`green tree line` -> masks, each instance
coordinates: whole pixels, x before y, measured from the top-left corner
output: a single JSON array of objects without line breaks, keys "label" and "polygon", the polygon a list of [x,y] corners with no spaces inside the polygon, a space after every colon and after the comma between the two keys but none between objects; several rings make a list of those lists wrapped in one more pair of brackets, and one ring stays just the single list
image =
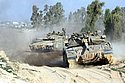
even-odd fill
[{"label": "green tree line", "polygon": [[99,24],[101,30],[102,27],[106,27],[104,29],[104,34],[110,38],[112,40],[121,40],[122,34],[124,31],[125,33],[125,7],[120,8],[118,5],[114,10],[107,9],[103,12],[102,8],[104,7],[105,3],[98,0],[93,0],[92,3],[87,6],[87,10],[83,7],[82,6],[79,10],[78,8],[77,11],[71,12],[70,13],[67,17],[67,19],[65,15],[64,16],[64,12],[63,5],[59,2],[58,2],[54,5],[53,6],[45,5],[43,10],[41,10],[35,5],[33,5],[32,10],[31,22],[34,28],[35,27],[44,27],[42,28],[48,27],[52,27],[54,25],[61,26],[61,23],[64,23],[70,25],[76,25],[72,28],[78,28],[77,26],[80,25],[82,27],[81,32],[92,31],[96,31]]},{"label": "green tree line", "polygon": [[48,27],[55,24],[55,25],[59,25],[60,23],[64,21],[64,12],[62,4],[60,2],[56,3],[56,4],[52,6],[48,6],[47,4],[45,5],[43,10],[39,10],[39,7],[38,9],[36,5],[33,5],[32,10],[31,22],[34,28],[35,27]]}]

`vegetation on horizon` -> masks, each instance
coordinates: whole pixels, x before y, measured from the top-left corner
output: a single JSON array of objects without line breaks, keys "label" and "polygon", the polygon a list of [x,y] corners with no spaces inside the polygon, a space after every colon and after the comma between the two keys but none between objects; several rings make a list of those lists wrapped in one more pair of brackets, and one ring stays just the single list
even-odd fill
[{"label": "vegetation on horizon", "polygon": [[47,4],[45,5],[43,10],[39,10],[39,7],[38,9],[36,5],[33,5],[32,10],[33,13],[32,14],[31,19],[33,27],[48,27],[54,25],[60,25],[61,22],[64,22],[64,12],[62,4],[59,2],[56,3],[56,4],[52,6],[48,6]]},{"label": "vegetation on horizon", "polygon": [[87,11],[87,17],[85,25],[85,28],[82,29],[82,31],[95,31],[95,24],[97,20],[98,20],[102,13],[102,7],[104,6],[104,2],[100,2],[97,0],[93,1],[89,6],[88,4]]},{"label": "vegetation on horizon", "polygon": [[[62,6],[61,2],[57,2],[55,5],[51,6],[47,5],[47,4],[45,5],[43,10],[39,10],[36,5],[33,5],[32,9],[32,13],[31,20],[33,27],[42,28],[48,27],[61,26],[63,24],[68,26],[66,27],[78,28],[76,29],[81,28],[82,33],[83,32],[90,31],[94,31],[99,29],[104,30],[104,34],[110,38],[112,40],[120,40],[122,36],[123,32],[125,32],[125,7],[120,8],[120,7],[117,6],[114,10],[106,9],[104,14],[103,15],[102,7],[103,7],[105,3],[103,2],[98,1],[100,0],[96,0],[87,6],[87,10],[86,11],[84,7],[82,7],[79,9],[76,10],[78,11],[70,12],[70,13],[66,19],[66,16],[64,14],[63,4]],[[101,28],[105,27],[104,28],[104,29]]]}]

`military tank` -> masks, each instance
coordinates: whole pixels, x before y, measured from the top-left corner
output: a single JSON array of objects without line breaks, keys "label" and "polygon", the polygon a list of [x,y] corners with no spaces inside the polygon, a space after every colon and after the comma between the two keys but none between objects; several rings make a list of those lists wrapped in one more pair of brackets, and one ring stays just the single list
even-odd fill
[{"label": "military tank", "polygon": [[75,33],[69,38],[68,43],[63,50],[64,50],[63,55],[63,61],[66,67],[70,67],[71,68],[75,66],[76,64],[85,65],[92,65],[96,64],[95,65],[99,64],[103,65],[101,64],[109,64],[107,63],[111,64],[112,62],[112,58],[113,56],[111,44],[110,42],[106,40],[106,36],[105,35],[101,35],[96,32],[94,33],[86,32],[88,33],[84,33],[80,34]]},{"label": "military tank", "polygon": [[37,39],[32,42],[29,46],[31,50],[31,51],[38,52],[48,52],[53,50],[54,44],[54,40],[56,39],[49,39],[45,38],[43,39]]},{"label": "military tank", "polygon": [[63,50],[64,46],[64,42],[65,43],[68,41],[65,34],[63,32],[61,33],[62,32],[57,32],[53,31],[52,33],[48,33],[45,38],[38,38],[32,41],[32,42],[29,46],[31,50],[31,51],[38,52],[51,52],[57,50],[61,50],[59,51]]}]

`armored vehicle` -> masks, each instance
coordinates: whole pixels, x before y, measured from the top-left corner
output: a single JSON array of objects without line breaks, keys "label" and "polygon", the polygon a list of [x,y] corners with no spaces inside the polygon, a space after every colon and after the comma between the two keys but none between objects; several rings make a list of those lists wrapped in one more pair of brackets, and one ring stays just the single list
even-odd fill
[{"label": "armored vehicle", "polygon": [[42,52],[49,52],[57,50],[63,50],[64,46],[64,42],[65,44],[67,40],[68,41],[65,35],[65,34],[58,32],[56,33],[54,30],[52,33],[48,33],[45,38],[39,38],[38,40],[38,38],[33,41],[29,46],[31,50],[31,51]]},{"label": "armored vehicle", "polygon": [[37,39],[32,42],[29,46],[31,50],[32,51],[41,52],[45,52],[52,51],[52,50],[54,46],[54,39],[49,39],[45,38],[43,39]]},{"label": "armored vehicle", "polygon": [[92,64],[92,65],[96,64],[94,65],[99,64],[105,64],[112,63],[112,48],[110,42],[109,43],[106,39],[106,36],[104,35],[97,34],[97,32],[93,33],[88,32],[86,33],[79,34],[75,33],[72,35],[71,36],[68,41],[68,43],[63,50],[64,50],[63,55],[63,61],[65,65],[66,66],[70,67],[74,67],[76,63],[77,64]]}]

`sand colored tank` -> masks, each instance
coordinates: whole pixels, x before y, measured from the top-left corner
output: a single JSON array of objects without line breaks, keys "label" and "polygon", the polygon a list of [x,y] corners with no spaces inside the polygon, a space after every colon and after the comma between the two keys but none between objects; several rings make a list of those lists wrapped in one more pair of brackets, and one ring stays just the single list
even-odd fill
[{"label": "sand colored tank", "polygon": [[64,46],[64,43],[68,42],[67,41],[66,37],[63,33],[57,32],[57,34],[54,30],[52,33],[48,33],[45,38],[38,38],[32,42],[29,46],[31,50],[31,51],[42,52],[50,52],[56,50],[63,50]]},{"label": "sand colored tank", "polygon": [[74,64],[72,63],[82,64],[80,65],[89,64],[95,65],[98,64],[106,64],[110,63],[111,65],[112,61],[112,48],[110,42],[109,43],[106,39],[106,36],[105,35],[101,35],[96,32],[94,33],[92,33],[88,32],[90,33],[76,34],[78,33],[73,34],[69,40],[69,42],[67,46],[65,47],[64,51],[63,55],[64,53],[63,57],[64,63],[66,66],[73,67]]}]

